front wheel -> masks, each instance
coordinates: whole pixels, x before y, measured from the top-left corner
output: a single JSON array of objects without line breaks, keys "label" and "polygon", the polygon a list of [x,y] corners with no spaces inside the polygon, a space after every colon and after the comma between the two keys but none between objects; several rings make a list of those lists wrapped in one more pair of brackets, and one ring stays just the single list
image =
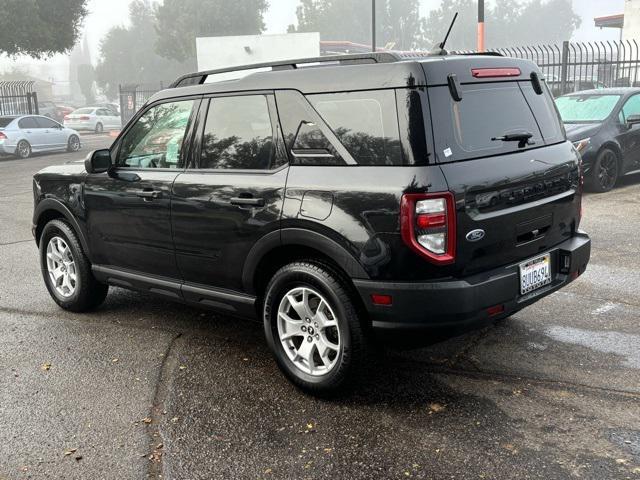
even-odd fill
[{"label": "front wheel", "polygon": [[40,252],[41,270],[45,284],[53,300],[63,309],[75,312],[87,311],[97,307],[105,300],[108,292],[108,286],[100,283],[93,276],[90,263],[83,251],[77,235],[66,221],[60,220],[52,220],[44,226],[40,241]]},{"label": "front wheel", "polygon": [[99,123],[97,123],[95,128],[95,132],[96,134],[100,134],[103,133],[104,129],[104,128],[103,124]]},{"label": "front wheel", "polygon": [[267,287],[263,310],[265,336],[279,367],[292,382],[305,391],[315,394],[331,394],[344,389],[366,368],[370,357],[371,343],[364,329],[354,301],[344,279],[330,267],[313,261],[292,263],[281,268],[273,277]]},{"label": "front wheel", "polygon": [[608,192],[614,188],[619,176],[619,164],[617,156],[615,152],[608,148],[604,148],[598,155],[592,169],[589,185],[594,192],[601,193]]},{"label": "front wheel", "polygon": [[81,148],[81,143],[79,137],[76,135],[71,135],[69,138],[68,142],[67,151],[70,152],[76,152],[80,150]]}]

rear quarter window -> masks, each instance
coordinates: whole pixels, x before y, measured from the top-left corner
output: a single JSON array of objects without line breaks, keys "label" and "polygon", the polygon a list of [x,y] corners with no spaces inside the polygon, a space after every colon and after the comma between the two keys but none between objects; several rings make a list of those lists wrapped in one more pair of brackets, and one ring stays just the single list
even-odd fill
[{"label": "rear quarter window", "polygon": [[372,91],[308,95],[307,98],[359,165],[375,166],[394,165],[402,165],[403,161],[399,133],[395,94],[394,90],[379,90]]},{"label": "rear quarter window", "polygon": [[[436,149],[436,156],[439,162],[450,162],[510,153],[540,146],[552,141],[562,141],[564,135],[554,108],[546,98],[547,94],[536,95],[529,82],[523,82],[522,89],[518,82],[495,82],[491,83],[466,84],[462,86],[462,100],[457,102],[452,99],[449,89],[445,86],[428,88]],[[532,134],[532,144],[520,149],[517,142],[507,142],[491,139],[515,132],[527,132]],[[547,141],[543,136],[539,123],[543,125],[542,130],[550,137]]]}]

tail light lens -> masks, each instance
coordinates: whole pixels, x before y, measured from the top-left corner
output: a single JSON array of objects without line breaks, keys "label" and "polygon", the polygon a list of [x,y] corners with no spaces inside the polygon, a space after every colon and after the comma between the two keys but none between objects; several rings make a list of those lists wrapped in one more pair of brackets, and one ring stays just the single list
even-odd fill
[{"label": "tail light lens", "polygon": [[67,120],[70,120],[70,116],[69,115],[65,115],[64,118],[65,122]]},{"label": "tail light lens", "polygon": [[433,194],[404,194],[401,201],[401,232],[403,240],[411,249],[427,260],[438,265],[450,264],[455,262],[456,239],[456,228],[455,205],[453,194],[448,192]]},{"label": "tail light lens", "polygon": [[82,121],[89,121],[91,118],[88,116],[81,116],[80,119]]},{"label": "tail light lens", "polygon": [[0,132],[0,140],[4,140],[8,138],[7,137],[4,133]]}]

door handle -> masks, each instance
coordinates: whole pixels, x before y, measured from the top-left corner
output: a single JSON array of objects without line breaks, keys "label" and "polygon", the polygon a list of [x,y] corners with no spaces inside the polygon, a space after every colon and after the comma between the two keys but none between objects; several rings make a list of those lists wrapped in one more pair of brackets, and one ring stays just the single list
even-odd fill
[{"label": "door handle", "polygon": [[234,197],[229,200],[232,205],[243,206],[264,206],[265,204],[264,198],[240,197]]},{"label": "door handle", "polygon": [[162,193],[161,191],[153,190],[149,190],[145,189],[145,190],[138,191],[136,194],[137,196],[146,199],[157,199],[162,197]]}]

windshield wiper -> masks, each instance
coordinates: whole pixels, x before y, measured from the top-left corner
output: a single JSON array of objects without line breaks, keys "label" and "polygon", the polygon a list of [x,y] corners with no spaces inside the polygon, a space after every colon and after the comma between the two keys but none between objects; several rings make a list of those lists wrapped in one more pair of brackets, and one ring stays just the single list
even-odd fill
[{"label": "windshield wiper", "polygon": [[520,132],[506,134],[498,137],[494,137],[490,140],[495,141],[511,142],[515,141],[519,142],[518,147],[523,148],[528,145],[533,145],[536,143],[531,140],[533,134],[529,132],[524,131]]}]

